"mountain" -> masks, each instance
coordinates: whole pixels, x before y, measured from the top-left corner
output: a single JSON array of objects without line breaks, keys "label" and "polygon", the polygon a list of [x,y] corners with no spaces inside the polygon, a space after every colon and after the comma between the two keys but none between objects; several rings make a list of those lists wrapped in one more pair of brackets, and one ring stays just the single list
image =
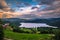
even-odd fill
[{"label": "mountain", "polygon": [[37,19],[29,21],[30,22],[42,23],[45,23],[49,25],[54,26],[60,27],[60,18],[51,18],[47,19]]},{"label": "mountain", "polygon": [[43,19],[32,19],[34,20],[31,19],[29,20],[16,18],[7,18],[5,19],[1,19],[4,21],[12,23],[19,23],[23,22],[34,23],[45,23],[49,25],[54,26],[60,27],[60,18],[55,18]]}]

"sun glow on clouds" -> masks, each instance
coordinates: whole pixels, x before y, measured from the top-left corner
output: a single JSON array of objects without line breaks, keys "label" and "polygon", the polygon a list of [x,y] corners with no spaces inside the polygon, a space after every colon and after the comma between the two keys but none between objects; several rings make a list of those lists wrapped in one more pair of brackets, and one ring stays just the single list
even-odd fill
[{"label": "sun glow on clouds", "polygon": [[[30,5],[32,6],[20,7],[21,8],[15,7],[14,9],[16,10],[13,12],[9,12],[11,11],[6,12],[2,12],[7,14],[14,15],[10,17],[14,18],[16,17],[20,18],[17,16],[21,16],[27,14],[34,14],[38,16],[41,16],[41,14],[38,14],[38,10],[42,10],[44,8],[40,8],[44,5]],[[44,11],[40,12],[43,13],[43,12]],[[28,19],[30,19],[29,17]]]},{"label": "sun glow on clouds", "polygon": [[38,10],[38,8],[42,7],[40,5],[36,5],[36,8],[32,9],[33,6],[29,6],[25,7],[15,8],[16,9],[15,12],[21,14],[30,14],[30,13]]},{"label": "sun glow on clouds", "polygon": [[[10,17],[11,15],[11,18],[15,18],[13,17],[18,18],[23,18],[21,17],[25,18],[29,18],[27,19],[33,18],[31,19],[36,18],[48,18],[46,17],[50,18],[53,18],[60,17],[60,0],[59,1],[57,0],[44,0],[46,1],[42,0],[32,0],[34,1],[30,0],[16,0],[17,3],[16,4],[14,0],[10,1],[12,0],[7,1],[9,0],[4,1],[6,0],[0,0],[0,12],[4,12],[3,13],[7,15],[8,13]],[[31,16],[32,14],[32,18]],[[23,3],[23,4],[22,5],[22,3]],[[2,11],[2,10],[3,10],[4,11]],[[1,15],[0,14],[0,16],[1,16]]]},{"label": "sun glow on clouds", "polygon": [[36,5],[37,8],[32,9],[33,6],[22,7],[18,8],[16,7],[14,12],[9,12],[11,11],[6,12],[2,12],[4,13],[13,15],[13,17],[15,17],[26,14],[31,14],[31,12],[33,12],[37,11],[40,6],[38,5]]}]

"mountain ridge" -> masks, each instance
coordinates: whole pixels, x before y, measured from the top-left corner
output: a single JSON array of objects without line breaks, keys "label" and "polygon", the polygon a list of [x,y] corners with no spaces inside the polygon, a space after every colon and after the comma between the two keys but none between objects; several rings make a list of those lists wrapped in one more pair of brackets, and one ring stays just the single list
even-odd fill
[{"label": "mountain ridge", "polygon": [[4,21],[13,22],[17,22],[22,23],[20,22],[29,23],[45,23],[49,25],[60,27],[60,18],[55,18],[43,19],[37,19],[29,20],[16,18],[7,18],[5,19],[1,19]]}]

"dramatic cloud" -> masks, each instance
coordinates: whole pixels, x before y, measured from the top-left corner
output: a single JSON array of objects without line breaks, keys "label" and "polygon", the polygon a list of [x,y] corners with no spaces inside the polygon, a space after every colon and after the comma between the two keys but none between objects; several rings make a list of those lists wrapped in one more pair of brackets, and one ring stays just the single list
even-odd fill
[{"label": "dramatic cloud", "polygon": [[[19,0],[13,1],[15,0],[8,0],[10,1],[6,0],[7,1],[3,0],[0,0],[0,12],[2,12],[9,15],[10,16],[12,16],[9,18],[21,18],[28,19],[41,18],[60,18],[60,0]],[[7,13],[7,11],[8,11],[8,12]]]},{"label": "dramatic cloud", "polygon": [[4,0],[0,0],[0,9],[4,11],[9,11],[13,12],[14,10],[11,8],[10,8],[9,4],[6,4],[8,3]]},{"label": "dramatic cloud", "polygon": [[10,9],[5,1],[6,0],[0,0],[0,9],[4,10],[5,11],[9,11]]},{"label": "dramatic cloud", "polygon": [[48,4],[48,5],[53,3],[55,0],[37,0],[36,1],[40,3],[38,4]]}]

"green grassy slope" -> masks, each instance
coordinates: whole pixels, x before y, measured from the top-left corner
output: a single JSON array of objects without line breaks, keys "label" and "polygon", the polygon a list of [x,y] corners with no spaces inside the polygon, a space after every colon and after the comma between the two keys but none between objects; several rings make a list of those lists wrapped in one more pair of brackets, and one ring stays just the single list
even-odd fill
[{"label": "green grassy slope", "polygon": [[4,30],[5,37],[10,39],[17,40],[50,40],[51,36],[50,35],[52,34],[32,34],[20,33],[16,33],[8,30]]}]

